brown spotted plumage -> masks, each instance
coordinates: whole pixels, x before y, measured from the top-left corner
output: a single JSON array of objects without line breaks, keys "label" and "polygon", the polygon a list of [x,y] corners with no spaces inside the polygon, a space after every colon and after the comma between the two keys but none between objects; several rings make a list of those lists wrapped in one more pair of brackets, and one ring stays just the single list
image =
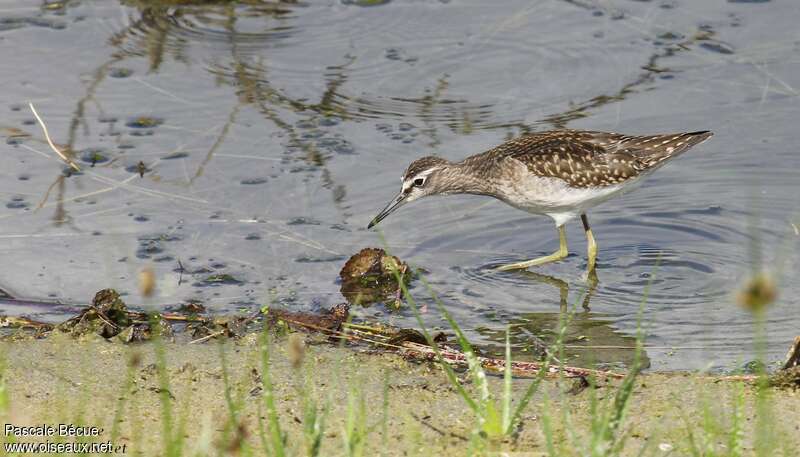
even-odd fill
[{"label": "brown spotted plumage", "polygon": [[664,135],[630,136],[612,133],[588,131],[564,130],[546,132],[519,137],[502,144],[484,153],[468,158],[464,162],[494,162],[506,158],[513,158],[525,164],[530,172],[538,176],[557,178],[576,188],[599,187],[622,183],[629,179],[634,178],[710,137],[711,133],[707,131]]},{"label": "brown spotted plumage", "polygon": [[466,193],[491,196],[519,209],[536,214],[546,214],[554,220],[559,231],[560,249],[553,254],[532,260],[504,266],[503,270],[529,267],[564,258],[567,254],[565,223],[575,217],[581,216],[588,243],[588,268],[591,272],[595,267],[596,244],[586,216],[586,210],[598,205],[629,188],[642,177],[682,153],[712,136],[709,131],[670,134],[635,136],[593,131],[559,130],[523,136],[509,141],[487,151],[454,163],[439,157],[427,156],[412,162],[403,175],[401,192],[370,222],[369,229],[402,205],[426,196]]}]

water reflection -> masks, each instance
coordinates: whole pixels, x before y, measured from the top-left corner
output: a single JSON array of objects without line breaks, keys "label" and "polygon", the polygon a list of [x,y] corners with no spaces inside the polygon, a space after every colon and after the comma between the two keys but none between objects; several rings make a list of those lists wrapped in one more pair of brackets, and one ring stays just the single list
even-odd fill
[{"label": "water reflection", "polygon": [[[463,95],[448,95],[451,77],[447,67],[457,68],[463,65],[463,59],[480,60],[489,49],[481,44],[467,56],[457,53],[442,61],[442,71],[428,82],[430,86],[417,96],[386,93],[355,94],[341,84],[349,78],[381,77],[372,61],[369,66],[355,67],[353,55],[344,55],[345,65],[327,67],[322,75],[328,83],[319,103],[308,103],[304,97],[294,98],[270,89],[269,101],[296,111],[312,111],[326,115],[335,114],[345,119],[405,119],[411,117],[421,120],[425,125],[422,131],[429,139],[428,147],[438,147],[437,130],[444,128],[467,135],[476,130],[503,130],[510,137],[543,128],[565,128],[568,123],[582,118],[607,105],[624,101],[630,95],[647,89],[657,79],[672,79],[674,71],[663,64],[664,60],[690,50],[697,44],[716,43],[716,31],[707,24],[691,33],[665,32],[651,39],[656,51],[638,65],[642,71],[615,92],[595,94],[585,100],[571,101],[568,107],[532,118],[528,112],[510,112],[500,108],[496,101],[477,101]],[[127,28],[114,34],[110,42],[119,50],[117,57],[148,57],[151,71],[157,71],[167,57],[189,65],[193,63],[188,56],[191,47],[212,46],[209,71],[213,74],[238,78],[239,69],[230,67],[262,65],[254,62],[270,48],[292,45],[287,40],[301,36],[307,40],[317,31],[300,25],[297,21],[314,6],[295,1],[273,1],[214,4],[205,2],[194,4],[184,2],[127,0],[122,3],[137,8],[140,13]],[[287,67],[277,62],[272,65],[281,77],[292,73],[299,78],[318,74],[319,70],[302,63]],[[386,48],[386,62],[403,62],[413,66],[420,58],[406,56],[401,48]],[[579,2],[575,5],[618,20],[624,18],[625,13]],[[499,34],[496,38],[502,51],[507,52],[522,46],[518,38]],[[223,53],[234,55],[230,65],[220,62]],[[270,86],[268,79],[259,78],[260,84]],[[374,29],[360,32],[374,34]],[[414,47],[418,44],[412,41],[408,45]]]},{"label": "water reflection", "polygon": [[[636,342],[635,337],[621,333],[615,329],[613,316],[583,310],[573,314],[566,329],[564,341],[564,363],[574,366],[595,367],[605,369],[618,369],[633,366]],[[563,313],[524,313],[516,316],[508,321],[512,351],[512,358],[527,360],[541,360],[539,340],[551,344],[555,341]],[[477,327],[476,332],[491,343],[480,348],[496,357],[504,358],[505,328],[482,327]],[[640,356],[644,367],[650,367],[650,362],[645,350]]]},{"label": "water reflection", "polygon": [[[598,283],[596,276],[588,278],[587,285],[581,292],[576,303],[568,303],[570,288],[569,282],[553,276],[527,271],[519,273],[519,280],[538,282],[555,288],[558,292],[560,307],[559,312],[535,312],[515,314],[502,318],[510,333],[510,339],[514,358],[539,360],[542,356],[544,348],[553,343],[557,338],[561,319],[567,319],[568,323],[564,337],[564,362],[570,365],[610,369],[630,367],[633,363],[636,343],[635,337],[621,333],[614,328],[615,321],[612,316],[606,314],[591,312],[589,304]],[[496,357],[504,357],[505,328],[482,326],[477,328],[476,332],[489,342],[483,349]],[[644,367],[648,367],[650,363],[647,355],[644,351],[640,356]]]},{"label": "water reflection", "polygon": [[[558,289],[559,293],[560,313],[568,312],[569,306],[568,300],[569,298],[569,283],[562,279],[528,270],[516,272],[510,273],[516,275],[522,280],[537,282],[553,286]],[[581,292],[579,301],[582,308],[586,312],[590,311],[590,301],[597,288],[598,280],[596,269],[594,269],[588,273],[586,280],[586,286]]]},{"label": "water reflection", "polygon": [[238,55],[247,55],[259,52],[266,48],[279,45],[295,33],[292,23],[294,7],[303,6],[295,0],[243,2],[193,2],[158,0],[123,0],[122,4],[139,9],[139,15],[129,27],[113,36],[112,43],[124,54],[135,57],[148,56],[150,63],[150,71],[157,72],[167,56],[179,62],[190,64],[190,47],[211,46],[224,51],[235,48]]}]

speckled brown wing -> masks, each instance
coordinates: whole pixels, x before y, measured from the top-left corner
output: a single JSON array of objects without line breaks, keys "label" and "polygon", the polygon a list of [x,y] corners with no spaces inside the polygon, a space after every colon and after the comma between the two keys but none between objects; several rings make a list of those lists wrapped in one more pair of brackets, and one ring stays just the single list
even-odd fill
[{"label": "speckled brown wing", "polygon": [[625,152],[610,153],[603,146],[582,140],[576,131],[557,131],[525,136],[512,140],[497,147],[492,152],[498,156],[512,158],[525,164],[530,171],[539,176],[563,179],[569,186],[578,188],[599,187],[620,183],[639,174],[635,165],[636,158]]},{"label": "speckled brown wing", "polygon": [[541,176],[563,179],[569,186],[578,188],[599,187],[619,184],[637,176],[709,137],[710,132],[697,132],[668,135],[633,136],[601,132],[567,130],[546,132],[520,137],[509,141],[488,152],[493,156],[513,158],[525,164],[532,173]]},{"label": "speckled brown wing", "polygon": [[713,135],[710,131],[703,131],[669,134],[634,136],[611,133],[588,131],[573,131],[581,140],[601,147],[609,153],[625,153],[636,159],[639,168],[646,170],[668,159],[678,155],[709,138]]}]

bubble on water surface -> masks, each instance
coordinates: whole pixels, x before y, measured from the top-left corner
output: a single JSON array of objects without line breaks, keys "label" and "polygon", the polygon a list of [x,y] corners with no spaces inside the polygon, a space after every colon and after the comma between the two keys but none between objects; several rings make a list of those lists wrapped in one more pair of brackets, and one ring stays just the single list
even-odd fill
[{"label": "bubble on water surface", "polygon": [[287,220],[287,225],[321,225],[320,221],[314,219],[302,217],[291,218],[288,222]]},{"label": "bubble on water surface", "polygon": [[21,209],[28,208],[29,204],[25,201],[24,197],[18,196],[14,196],[16,197],[12,197],[11,201],[6,204],[6,207],[10,209]]},{"label": "bubble on water surface", "polygon": [[193,284],[193,286],[198,287],[218,287],[224,285],[240,285],[244,284],[244,281],[233,276],[233,275],[225,273],[218,273],[216,274],[212,274],[206,277],[200,281]]},{"label": "bubble on water surface", "polygon": [[317,257],[313,256],[302,256],[295,259],[296,262],[301,263],[313,263],[336,262],[340,262],[346,260],[347,256],[337,255],[332,255],[330,256]]},{"label": "bubble on water surface", "polygon": [[391,0],[341,0],[343,5],[352,5],[364,7],[381,6],[390,3]]},{"label": "bubble on water surface", "polygon": [[334,117],[325,117],[319,120],[319,125],[322,126],[334,126],[340,124],[341,120],[340,118]]},{"label": "bubble on water surface", "polygon": [[240,184],[245,185],[256,185],[263,184],[267,182],[267,178],[260,177],[262,178],[252,178],[244,179],[240,181]]},{"label": "bubble on water surface", "polygon": [[116,68],[112,68],[109,72],[109,76],[110,76],[114,78],[126,78],[132,75],[133,74],[133,70],[127,68],[115,67]]},{"label": "bubble on water surface", "polygon": [[162,157],[162,160],[167,160],[182,159],[188,157],[189,157],[189,153],[182,151],[178,151],[180,152],[174,152]]},{"label": "bubble on water surface", "polygon": [[136,252],[136,257],[142,259],[146,259],[151,257],[154,255],[162,253],[164,249],[161,242],[157,240],[142,240]]}]

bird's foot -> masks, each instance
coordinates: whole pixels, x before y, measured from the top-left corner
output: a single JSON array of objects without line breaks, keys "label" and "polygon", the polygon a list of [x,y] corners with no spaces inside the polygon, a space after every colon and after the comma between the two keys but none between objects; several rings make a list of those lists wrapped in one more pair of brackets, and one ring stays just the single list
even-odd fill
[{"label": "bird's foot", "polygon": [[520,262],[501,266],[496,269],[498,271],[506,271],[522,269],[526,269],[530,267],[557,261],[564,259],[568,254],[566,250],[559,250],[552,254],[527,261]]}]

